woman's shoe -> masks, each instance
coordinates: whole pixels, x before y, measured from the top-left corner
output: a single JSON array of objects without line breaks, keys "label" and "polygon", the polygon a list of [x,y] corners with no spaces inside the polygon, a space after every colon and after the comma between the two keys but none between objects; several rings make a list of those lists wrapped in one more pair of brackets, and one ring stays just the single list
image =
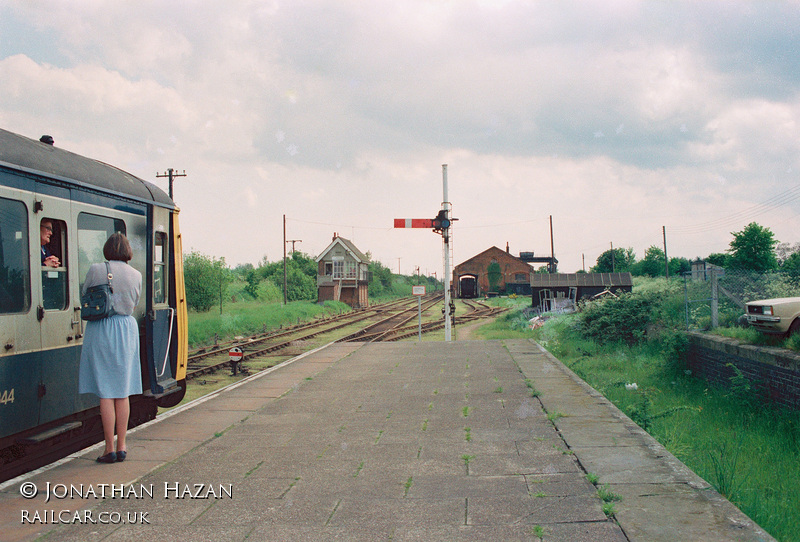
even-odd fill
[{"label": "woman's shoe", "polygon": [[123,462],[126,458],[127,454],[128,453],[124,450],[120,451],[116,451],[116,461],[119,462]]},{"label": "woman's shoe", "polygon": [[102,463],[113,463],[117,461],[117,454],[114,452],[110,452],[105,455],[101,456],[96,459],[97,462]]}]

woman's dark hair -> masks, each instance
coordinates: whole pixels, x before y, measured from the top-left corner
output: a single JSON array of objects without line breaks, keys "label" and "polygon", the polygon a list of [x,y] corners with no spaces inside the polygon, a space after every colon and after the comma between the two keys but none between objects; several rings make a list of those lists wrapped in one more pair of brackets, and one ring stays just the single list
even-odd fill
[{"label": "woman's dark hair", "polygon": [[131,246],[124,234],[118,232],[111,235],[103,247],[103,253],[105,258],[110,261],[115,260],[127,262],[132,259],[132,251]]}]

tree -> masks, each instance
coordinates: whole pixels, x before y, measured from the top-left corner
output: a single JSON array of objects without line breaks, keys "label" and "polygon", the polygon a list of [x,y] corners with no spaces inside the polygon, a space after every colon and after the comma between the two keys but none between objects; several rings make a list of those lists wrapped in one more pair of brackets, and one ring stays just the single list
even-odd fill
[{"label": "tree", "polygon": [[683,274],[691,271],[691,265],[690,261],[686,258],[680,257],[675,258],[670,258],[669,263],[670,276],[679,276]]},{"label": "tree", "polygon": [[641,274],[652,277],[663,276],[665,273],[665,255],[663,250],[655,246],[651,246],[646,249],[644,258],[641,262]]},{"label": "tree", "polygon": [[705,258],[705,262],[720,267],[727,267],[730,255],[722,253],[711,253]]},{"label": "tree", "polygon": [[604,252],[598,257],[596,265],[590,270],[593,272],[623,272],[628,271],[635,261],[635,254],[632,248],[623,249],[621,248],[614,248]]},{"label": "tree", "polygon": [[739,232],[732,232],[734,238],[731,242],[729,250],[730,256],[729,266],[733,268],[761,272],[771,271],[777,268],[778,264],[775,252],[775,248],[778,243],[771,230],[752,222]]},{"label": "tree", "polygon": [[800,280],[800,252],[794,252],[786,258],[782,265],[780,269],[784,272],[792,279],[796,281]]},{"label": "tree", "polygon": [[188,307],[200,312],[207,312],[219,300],[221,310],[223,294],[226,286],[231,282],[232,278],[223,258],[216,259],[194,251],[184,257],[184,277],[187,303]]}]

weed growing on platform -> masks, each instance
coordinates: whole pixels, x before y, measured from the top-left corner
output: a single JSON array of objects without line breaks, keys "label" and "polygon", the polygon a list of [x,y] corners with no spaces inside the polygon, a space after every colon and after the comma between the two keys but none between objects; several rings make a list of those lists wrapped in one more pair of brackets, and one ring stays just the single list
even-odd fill
[{"label": "weed growing on platform", "polygon": [[468,443],[469,442],[471,441],[471,429],[470,427],[466,427],[464,428],[465,434],[465,439]]},{"label": "weed growing on platform", "polygon": [[539,525],[534,525],[531,534],[536,537],[541,541],[544,537],[545,536],[545,532],[544,528]]},{"label": "weed growing on platform", "polygon": [[404,485],[404,497],[406,497],[411,488],[413,484],[413,476],[410,476]]},{"label": "weed growing on platform", "polygon": [[528,387],[530,391],[531,397],[539,397],[541,394],[536,388],[532,380],[528,379],[525,379],[525,383],[527,387]]},{"label": "weed growing on platform", "polygon": [[494,391],[494,393],[503,393],[503,388],[502,386],[498,386]]},{"label": "weed growing on platform", "polygon": [[464,462],[467,470],[467,474],[469,474],[469,465],[471,461],[475,459],[476,456],[472,455],[465,454],[461,456],[461,458]]}]

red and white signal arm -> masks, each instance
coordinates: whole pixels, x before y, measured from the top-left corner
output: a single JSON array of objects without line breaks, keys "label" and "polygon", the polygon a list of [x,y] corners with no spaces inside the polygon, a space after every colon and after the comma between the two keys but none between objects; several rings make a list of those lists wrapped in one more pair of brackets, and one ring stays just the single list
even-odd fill
[{"label": "red and white signal arm", "polygon": [[230,361],[235,362],[241,361],[244,355],[242,349],[238,347],[234,347],[229,350],[229,353]]},{"label": "red and white signal arm", "polygon": [[419,285],[421,286],[412,286],[412,295],[419,296],[424,296],[425,294],[426,287],[423,285]]}]

